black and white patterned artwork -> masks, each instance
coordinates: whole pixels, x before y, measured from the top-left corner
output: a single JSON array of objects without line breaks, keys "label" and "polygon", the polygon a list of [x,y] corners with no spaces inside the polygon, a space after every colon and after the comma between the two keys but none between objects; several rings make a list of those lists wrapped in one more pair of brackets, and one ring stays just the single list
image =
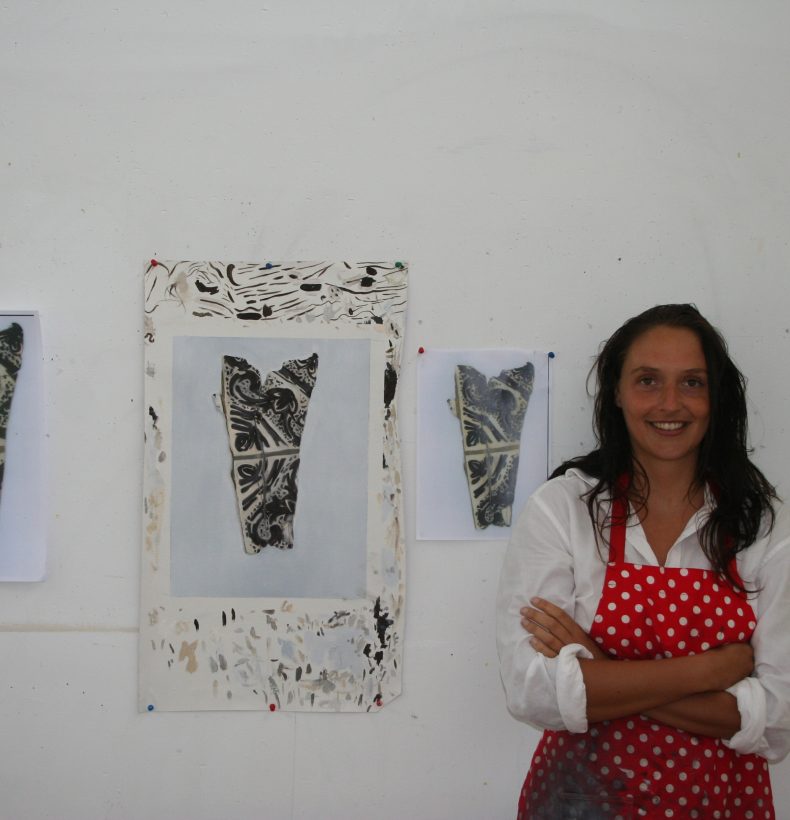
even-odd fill
[{"label": "black and white patterned artwork", "polygon": [[20,324],[14,321],[3,329],[0,320],[0,493],[1,495],[5,464],[6,444],[6,435],[18,373],[21,366],[24,340],[24,333]]},{"label": "black and white patterned artwork", "polygon": [[287,550],[293,547],[293,524],[298,494],[298,473],[300,461],[300,445],[318,369],[318,354],[314,353],[306,359],[285,361],[281,368],[269,373],[263,381],[259,372],[245,359],[232,356],[223,356],[221,402],[226,421],[232,460],[231,473],[236,493],[245,553],[255,554],[268,545]]},{"label": "black and white patterned artwork", "polygon": [[485,540],[509,538],[510,528],[528,497],[546,478],[549,465],[549,358],[546,352],[515,349],[484,349],[444,350],[428,348],[418,359],[417,538],[428,540]]},{"label": "black and white patterned artwork", "polygon": [[0,581],[42,581],[46,573],[46,550],[47,494],[45,486],[45,406],[43,357],[39,315],[34,311],[0,312]]},{"label": "black and white patterned artwork", "polygon": [[474,367],[464,364],[456,365],[454,379],[454,397],[448,400],[451,412],[460,422],[460,441],[463,452],[463,470],[469,489],[474,525],[478,529],[484,529],[490,525],[507,527],[511,525],[513,503],[516,489],[522,428],[534,382],[534,366],[530,361],[521,366],[504,370],[489,379]]},{"label": "black and white patterned artwork", "polygon": [[376,711],[400,693],[404,586],[400,470],[396,402],[407,288],[405,263],[240,263],[156,261],[146,265],[145,339],[146,431],[140,639],[140,709],[281,709],[305,711]]}]

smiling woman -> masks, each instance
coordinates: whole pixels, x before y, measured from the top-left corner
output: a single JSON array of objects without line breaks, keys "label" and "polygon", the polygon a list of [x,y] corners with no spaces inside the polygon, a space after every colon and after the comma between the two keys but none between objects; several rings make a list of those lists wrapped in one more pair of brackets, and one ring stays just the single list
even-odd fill
[{"label": "smiling woman", "polygon": [[782,759],[790,748],[790,646],[786,629],[790,613],[790,526],[770,484],[748,457],[745,381],[729,356],[722,336],[691,305],[662,305],[629,320],[605,343],[594,368],[597,378],[594,425],[599,448],[565,464],[534,494],[516,525],[503,567],[498,604],[498,645],[508,706],[514,716],[545,730],[519,800],[519,818],[596,817],[775,817],[766,762]]}]

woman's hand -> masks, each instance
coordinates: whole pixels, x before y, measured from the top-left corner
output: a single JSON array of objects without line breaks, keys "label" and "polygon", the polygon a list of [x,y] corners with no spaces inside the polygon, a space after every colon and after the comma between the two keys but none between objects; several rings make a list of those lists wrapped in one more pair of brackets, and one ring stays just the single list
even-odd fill
[{"label": "woman's hand", "polygon": [[710,690],[725,690],[739,681],[751,675],[754,669],[754,651],[749,643],[733,643],[723,645],[707,651],[701,654],[710,662]]},{"label": "woman's hand", "polygon": [[607,655],[589,635],[561,608],[541,598],[531,598],[532,606],[520,609],[522,627],[531,635],[530,642],[536,651],[550,658],[556,657],[564,646],[571,644],[580,644],[590,651],[594,659],[600,660],[609,659]]}]

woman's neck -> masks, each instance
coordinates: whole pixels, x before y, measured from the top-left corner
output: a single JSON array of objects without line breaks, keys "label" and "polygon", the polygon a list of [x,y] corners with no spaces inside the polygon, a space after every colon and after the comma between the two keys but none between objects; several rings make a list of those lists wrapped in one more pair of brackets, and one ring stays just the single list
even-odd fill
[{"label": "woman's neck", "polygon": [[634,478],[636,484],[634,502],[644,534],[660,565],[664,565],[670,550],[682,533],[688,521],[704,505],[704,487],[696,483],[696,465],[684,466],[677,462],[665,462],[644,467],[644,475],[635,469]]},{"label": "woman's neck", "polygon": [[699,509],[704,501],[704,487],[696,484],[696,463],[688,461],[655,461],[646,465],[642,464],[643,474],[638,468],[634,472],[636,495],[646,502],[648,508],[675,509],[690,507],[694,510]]}]

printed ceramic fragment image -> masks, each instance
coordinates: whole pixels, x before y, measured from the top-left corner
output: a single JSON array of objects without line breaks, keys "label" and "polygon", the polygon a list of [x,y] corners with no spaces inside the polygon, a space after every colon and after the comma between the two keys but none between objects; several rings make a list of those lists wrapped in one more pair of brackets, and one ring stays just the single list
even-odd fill
[{"label": "printed ceramic fragment image", "polygon": [[520,367],[501,371],[499,376],[488,379],[474,367],[462,364],[456,366],[454,374],[455,396],[447,401],[451,411],[460,423],[463,446],[463,466],[471,501],[474,524],[477,529],[484,529],[490,525],[507,527],[511,525],[513,500],[515,496],[522,428],[534,382],[534,366],[529,361]]},{"label": "printed ceramic fragment image", "polygon": [[16,321],[0,332],[0,491],[2,491],[5,464],[6,438],[8,424],[17,376],[22,362],[23,340],[23,328]]},{"label": "printed ceramic fragment image", "polygon": [[259,371],[243,358],[228,356],[223,357],[221,401],[226,421],[232,460],[231,474],[235,488],[245,553],[256,554],[268,545],[288,550],[294,546],[293,526],[297,500],[297,482],[300,459],[300,449],[310,398],[315,385],[318,366],[318,354],[313,353],[308,359],[285,361],[279,370],[268,373],[262,384]]}]

